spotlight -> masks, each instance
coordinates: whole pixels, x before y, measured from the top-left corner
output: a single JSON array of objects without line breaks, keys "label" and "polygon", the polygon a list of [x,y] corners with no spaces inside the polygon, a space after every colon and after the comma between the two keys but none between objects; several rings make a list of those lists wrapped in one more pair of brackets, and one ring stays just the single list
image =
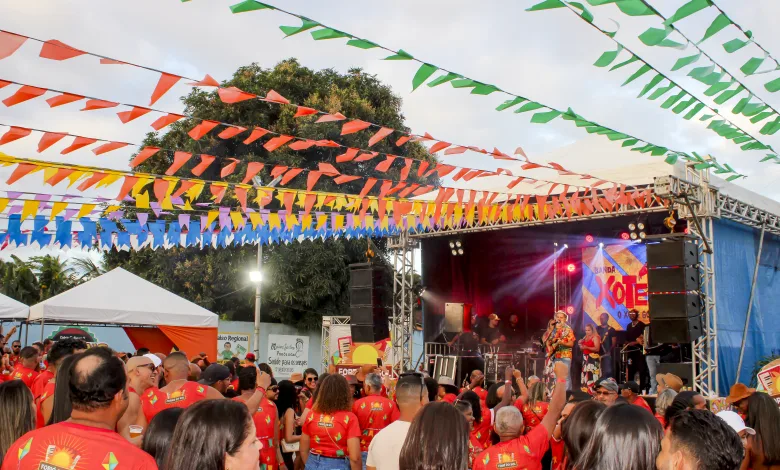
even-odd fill
[{"label": "spotlight", "polygon": [[636,232],[632,232],[630,235],[630,237],[632,240],[636,240],[638,237],[638,236]]},{"label": "spotlight", "polygon": [[639,234],[639,238],[641,239],[645,239],[646,237],[646,233],[644,232],[640,232]]},{"label": "spotlight", "polygon": [[602,242],[601,242],[598,244],[599,248],[603,248],[604,247],[604,243]]},{"label": "spotlight", "polygon": [[565,249],[569,248],[568,247],[568,244],[564,244],[563,247]]},{"label": "spotlight", "polygon": [[569,264],[568,264],[566,269],[567,269],[568,272],[572,273],[574,272],[576,268],[575,264],[571,263]]},{"label": "spotlight", "polygon": [[455,248],[455,243],[452,241],[450,241],[449,244],[450,248],[453,249]]},{"label": "spotlight", "polygon": [[570,305],[571,306],[567,306],[566,311],[567,314],[572,315],[574,314],[574,307]]},{"label": "spotlight", "polygon": [[558,243],[556,242],[554,242],[554,246],[557,247],[558,245]]},{"label": "spotlight", "polygon": [[451,252],[453,256],[457,256],[458,255],[457,251],[453,249],[452,251],[451,249]]},{"label": "spotlight", "polygon": [[455,245],[457,248],[461,248],[462,246],[461,240],[460,242],[459,240],[455,242]]},{"label": "spotlight", "polygon": [[645,228],[645,225],[641,222],[640,221],[637,225],[637,229],[642,230],[646,229]]},{"label": "spotlight", "polygon": [[629,240],[630,236],[628,232],[622,232],[620,236],[622,240]]},{"label": "spotlight", "polygon": [[633,231],[636,230],[636,225],[634,223],[630,223],[628,226],[629,230]]},{"label": "spotlight", "polygon": [[460,247],[457,251],[458,255],[463,255],[464,253],[463,249],[461,248]]},{"label": "spotlight", "polygon": [[686,227],[684,230],[684,233],[687,234],[685,235],[690,234],[690,230],[689,227]]},{"label": "spotlight", "polygon": [[591,235],[589,234],[585,236],[585,241],[588,243],[592,243],[594,241],[594,237]]}]

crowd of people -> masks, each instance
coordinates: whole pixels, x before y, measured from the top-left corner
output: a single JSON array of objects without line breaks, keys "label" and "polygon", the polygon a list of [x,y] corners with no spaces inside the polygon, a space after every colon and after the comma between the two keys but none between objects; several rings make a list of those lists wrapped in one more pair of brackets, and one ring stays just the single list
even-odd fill
[{"label": "crowd of people", "polygon": [[566,360],[554,362],[552,392],[536,377],[525,378],[510,366],[503,373],[503,381],[488,384],[481,370],[471,371],[467,385],[460,389],[448,378],[435,379],[422,372],[406,372],[394,381],[377,370],[360,378],[311,370],[277,382],[268,364],[257,364],[254,356],[211,364],[205,354],[189,358],[184,353],[154,354],[147,350],[121,355],[105,347],[90,347],[81,340],[66,339],[19,348],[4,356],[0,400],[0,470],[65,469],[262,470],[438,470],[552,469],[557,470],[780,470],[780,409],[771,397],[737,383],[728,397],[734,411],[710,412],[707,400],[696,392],[682,390],[682,381],[670,374],[659,378],[654,408],[639,394],[640,388],[634,381],[619,385],[612,377],[593,383],[593,394],[567,390],[570,373]]}]

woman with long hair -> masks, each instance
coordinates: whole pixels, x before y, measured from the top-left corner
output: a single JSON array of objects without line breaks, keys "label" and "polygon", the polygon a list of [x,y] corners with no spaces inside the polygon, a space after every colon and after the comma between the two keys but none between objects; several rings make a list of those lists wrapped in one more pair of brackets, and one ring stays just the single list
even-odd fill
[{"label": "woman with long hair", "polygon": [[352,390],[346,379],[338,374],[333,374],[320,381],[314,394],[315,398],[312,410],[303,424],[300,446],[301,458],[307,470],[358,470],[362,468],[362,456],[360,448],[360,437],[361,433],[356,415],[352,412]]},{"label": "woman with long hair", "polygon": [[748,443],[746,451],[749,455],[750,467],[754,470],[780,470],[780,411],[774,400],[767,393],[755,392],[748,399],[748,414],[747,425],[755,430],[755,436],[748,436]]},{"label": "woman with long hair", "polygon": [[299,397],[296,393],[297,389],[293,382],[287,380],[283,380],[278,383],[278,393],[276,401],[277,412],[280,423],[280,438],[281,454],[287,470],[294,470],[293,452],[285,452],[281,439],[287,444],[294,444],[300,442],[300,435],[296,435],[295,430],[296,427],[295,422],[303,408],[299,403]]},{"label": "woman with long hair", "polygon": [[[545,374],[551,379],[547,382],[549,387],[547,395],[551,397],[552,391],[552,386],[555,382],[554,367],[554,362],[563,362],[570,370],[572,359],[572,352],[575,340],[574,331],[568,323],[568,315],[564,312],[560,310],[555,313],[554,317],[548,324],[548,328],[542,338],[547,355],[547,359],[545,367]],[[566,377],[566,389],[571,390],[571,376]]]},{"label": "woman with long hair", "polygon": [[592,395],[595,393],[595,387],[601,377],[600,364],[600,360],[601,340],[593,325],[589,324],[585,326],[585,335],[578,343],[583,355],[581,378],[581,390]]},{"label": "woman with long hair", "polygon": [[165,470],[165,466],[171,443],[176,426],[185,408],[170,408],[160,412],[152,419],[144,433],[142,442],[141,449],[151,455],[155,460],[159,470]]},{"label": "woman with long hair", "polygon": [[573,464],[578,459],[593,433],[595,425],[599,417],[608,407],[602,403],[597,401],[584,401],[577,404],[568,416],[563,421],[561,428],[561,436],[564,443],[564,462],[560,468],[568,470],[573,468]]},{"label": "woman with long hair", "polygon": [[676,391],[670,388],[666,388],[657,396],[655,404],[655,417],[664,428],[666,428],[666,421],[665,417],[666,411],[671,405],[677,395]]},{"label": "woman with long hair", "polygon": [[523,416],[523,420],[527,431],[529,431],[540,424],[542,420],[547,414],[549,403],[546,402],[547,392],[546,385],[542,382],[537,382],[532,385],[528,391],[528,397],[526,402],[521,396],[513,405],[518,408]]},{"label": "woman with long hair", "polygon": [[5,454],[12,444],[25,434],[35,429],[35,411],[32,394],[27,386],[19,379],[0,383],[0,462],[2,462]]},{"label": "woman with long hair", "polygon": [[70,380],[72,364],[79,356],[75,354],[64,359],[58,368],[55,380],[55,389],[51,414],[46,424],[51,425],[70,419],[72,410],[70,390],[69,384]]},{"label": "woman with long hair", "polygon": [[578,470],[655,470],[657,457],[663,435],[663,430],[658,421],[648,412],[637,406],[626,404],[616,404],[604,410],[598,418],[587,444],[573,466]]},{"label": "woman with long hair", "polygon": [[166,464],[164,470],[230,470],[257,469],[259,462],[258,457],[261,445],[257,438],[254,423],[246,405],[232,400],[203,400],[185,409],[175,429]]},{"label": "woman with long hair", "polygon": [[490,438],[490,432],[491,426],[489,410],[482,406],[478,395],[472,391],[466,391],[459,396],[458,400],[468,402],[471,406],[473,421],[471,432],[472,437],[478,441],[483,449],[489,444]]},{"label": "woman with long hair", "polygon": [[[279,420],[275,404],[266,397],[263,397],[256,410],[251,410],[257,437],[261,443],[260,460],[263,465],[270,468],[277,468],[277,448],[279,444]],[[258,370],[254,367],[245,367],[239,372],[238,395],[233,400],[245,403],[255,394]]]},{"label": "woman with long hair", "polygon": [[[469,439],[468,443],[469,455],[469,462],[468,467],[472,468],[475,457],[484,450],[484,446],[480,441],[474,431],[476,419],[474,411],[475,406],[472,399],[466,397],[467,393],[472,393],[477,399],[477,403],[479,399],[474,392],[465,392],[461,398],[455,401],[454,405],[457,410],[461,412],[466,419],[469,426]],[[479,409],[478,403],[475,408]]]},{"label": "woman with long hair", "polygon": [[399,465],[399,470],[467,470],[469,461],[468,454],[469,429],[467,421],[463,414],[446,402],[435,402],[424,406],[417,414],[412,422],[400,454]]}]

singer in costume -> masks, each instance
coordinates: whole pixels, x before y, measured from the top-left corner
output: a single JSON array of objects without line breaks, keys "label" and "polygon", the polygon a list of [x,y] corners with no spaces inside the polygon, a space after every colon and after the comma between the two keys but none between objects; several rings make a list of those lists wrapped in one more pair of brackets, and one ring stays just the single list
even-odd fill
[{"label": "singer in costume", "polygon": [[[558,311],[548,325],[548,328],[542,339],[545,345],[545,349],[547,353],[547,360],[545,372],[553,372],[555,362],[563,362],[566,366],[570,368],[572,360],[572,349],[575,342],[575,336],[572,328],[568,325],[566,312]],[[569,374],[566,381],[566,390],[571,390],[571,375]],[[554,377],[552,381],[548,381],[548,386],[555,383]]]}]

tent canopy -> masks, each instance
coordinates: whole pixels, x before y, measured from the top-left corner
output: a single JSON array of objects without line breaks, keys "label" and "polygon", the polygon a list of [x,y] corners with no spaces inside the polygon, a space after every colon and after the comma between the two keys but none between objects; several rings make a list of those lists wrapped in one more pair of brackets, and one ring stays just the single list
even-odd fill
[{"label": "tent canopy", "polygon": [[0,294],[0,321],[7,320],[20,320],[27,319],[29,311],[29,307],[24,304],[2,294]]}]

